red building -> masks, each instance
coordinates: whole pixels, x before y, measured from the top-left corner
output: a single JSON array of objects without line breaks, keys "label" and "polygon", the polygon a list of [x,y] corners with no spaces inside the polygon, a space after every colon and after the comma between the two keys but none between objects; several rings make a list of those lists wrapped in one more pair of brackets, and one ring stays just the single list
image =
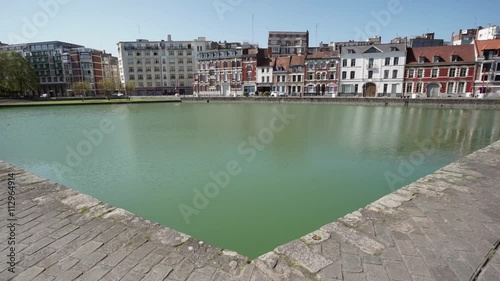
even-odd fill
[{"label": "red building", "polygon": [[338,70],[340,57],[337,51],[323,51],[321,52],[316,52],[308,54],[305,60],[306,70],[305,78],[306,88],[304,92],[305,95],[324,95],[328,94],[330,95],[338,93]]},{"label": "red building", "polygon": [[71,71],[72,83],[81,82],[85,82],[90,84],[92,88],[91,91],[93,95],[100,95],[104,94],[102,90],[98,88],[98,83],[104,79],[103,67],[102,52],[97,50],[86,48],[79,48],[73,50],[68,53],[71,61]]},{"label": "red building", "polygon": [[461,45],[457,46],[447,46],[412,48],[408,49],[405,76],[405,83],[403,88],[405,95],[416,94],[421,97],[462,97],[469,95],[473,92],[476,64],[475,56],[474,45]]}]

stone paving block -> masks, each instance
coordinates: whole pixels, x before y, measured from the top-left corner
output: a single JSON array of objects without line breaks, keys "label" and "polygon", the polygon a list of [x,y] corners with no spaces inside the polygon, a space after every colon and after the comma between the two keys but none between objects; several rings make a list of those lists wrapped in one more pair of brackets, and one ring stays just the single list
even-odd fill
[{"label": "stone paving block", "polygon": [[[272,281],[271,279],[261,272],[259,270],[255,269],[251,277],[250,281]],[[190,281],[195,281],[198,279],[191,279],[191,278],[187,280]],[[203,281],[208,279],[202,279]]]},{"label": "stone paving block", "polygon": [[283,254],[288,256],[293,260],[298,263],[312,273],[315,273],[333,263],[333,261],[329,260],[322,256],[314,254],[305,244],[300,241],[295,240],[285,245],[278,247],[275,251],[280,254]]},{"label": "stone paving block", "polygon": [[42,272],[42,273],[36,276],[33,280],[34,281],[51,281],[55,280],[55,277],[54,276],[46,275],[45,272]]},{"label": "stone paving block", "polygon": [[11,280],[14,281],[30,281],[32,280],[38,275],[42,272],[43,272],[44,268],[33,266],[34,267],[30,267],[25,270],[21,272],[15,277]]},{"label": "stone paving block", "polygon": [[21,252],[22,254],[27,255],[31,255],[41,249],[50,244],[54,241],[54,239],[48,238],[43,238],[36,243],[29,246],[22,251]]},{"label": "stone paving block", "polygon": [[394,280],[403,281],[411,281],[411,278],[405,265],[403,262],[389,260],[385,260],[384,262],[384,266],[390,278]]},{"label": "stone paving block", "polygon": [[112,267],[116,266],[117,265],[129,255],[132,251],[125,248],[120,248],[119,250],[109,255],[103,260],[102,259],[102,264]]},{"label": "stone paving block", "polygon": [[66,219],[61,219],[60,221],[48,227],[54,229],[59,229],[65,227],[65,226],[70,224],[70,220]]},{"label": "stone paving block", "polygon": [[52,232],[56,230],[50,229],[45,229],[38,231],[22,241],[22,243],[27,244],[32,244],[36,243],[41,240],[45,238],[48,238],[48,235],[52,233]]},{"label": "stone paving block", "polygon": [[412,275],[419,275],[431,277],[431,275],[424,262],[422,258],[420,257],[407,256],[403,256],[403,259],[405,263],[407,268]]},{"label": "stone paving block", "polygon": [[187,260],[183,260],[179,265],[174,268],[172,273],[168,276],[173,280],[186,280],[191,273],[195,268],[193,264]]},{"label": "stone paving block", "polygon": [[69,234],[55,241],[48,246],[52,248],[58,250],[62,248],[73,241],[79,237],[79,235],[75,234]]},{"label": "stone paving block", "polygon": [[56,251],[53,248],[45,247],[30,255],[23,257],[25,258],[21,261],[17,263],[24,268],[28,268],[36,264],[50,255]]},{"label": "stone paving block", "polygon": [[364,264],[369,264],[378,265],[382,265],[382,260],[380,256],[368,255],[365,254],[361,255],[363,265]]},{"label": "stone paving block", "polygon": [[479,276],[478,281],[499,281],[500,279],[500,272],[496,270],[493,266],[489,265],[487,265],[483,270]]},{"label": "stone paving block", "polygon": [[342,280],[342,267],[340,263],[341,262],[336,262],[331,265],[320,271],[321,272],[317,275],[323,280],[334,279]]},{"label": "stone paving block", "polygon": [[433,247],[432,243],[429,240],[425,235],[409,234],[409,236],[415,247],[425,248],[432,249]]},{"label": "stone paving block", "polygon": [[104,276],[102,277],[100,281],[117,281],[126,276],[129,271],[137,264],[137,261],[133,260],[126,258],[128,259],[126,259],[122,261],[109,272]]},{"label": "stone paving block", "polygon": [[139,261],[143,259],[148,255],[156,248],[159,246],[155,244],[150,242],[148,242],[142,245],[131,253],[128,258],[135,261]]},{"label": "stone paving block", "polygon": [[239,281],[248,281],[251,279],[254,270],[257,270],[254,264],[249,264],[244,267],[239,276],[236,277],[236,280]]},{"label": "stone paving block", "polygon": [[80,227],[78,226],[70,224],[50,234],[49,237],[56,239],[59,239],[63,237]]},{"label": "stone paving block", "polygon": [[364,268],[366,273],[367,279],[368,280],[386,281],[390,281],[387,273],[385,269],[382,265],[366,264],[364,264]]},{"label": "stone paving block", "polygon": [[418,254],[411,240],[395,240],[395,243],[401,254],[401,255],[414,256],[418,256]]},{"label": "stone paving block", "polygon": [[[214,268],[207,266],[202,268],[194,270],[191,274],[187,280],[188,281],[210,281],[212,277],[212,276],[215,272],[215,268]],[[254,274],[258,272],[259,271],[254,271]],[[264,280],[266,279],[259,279],[259,281]]]},{"label": "stone paving block", "polygon": [[93,252],[103,245],[103,243],[98,242],[94,241],[90,241],[76,250],[75,252],[71,254],[72,257],[80,259],[84,259],[85,258]]},{"label": "stone paving block", "polygon": [[401,255],[397,249],[398,248],[386,248],[382,254],[381,257],[383,259],[399,261],[402,261],[402,259]]},{"label": "stone paving block", "polygon": [[138,272],[132,271],[128,272],[127,273],[120,281],[133,281],[142,280],[142,279],[144,276],[144,274]]},{"label": "stone paving block", "polygon": [[112,268],[105,265],[100,264],[83,273],[83,274],[75,280],[80,281],[94,281],[98,280],[111,270]]},{"label": "stone paving block", "polygon": [[351,273],[347,272],[349,273],[344,274],[344,281],[372,281],[366,279],[366,274],[362,273]]},{"label": "stone paving block", "polygon": [[78,270],[85,272],[84,273],[93,267],[100,262],[105,258],[106,258],[107,254],[97,251],[95,251],[90,254],[83,259],[72,268]]},{"label": "stone paving block", "polygon": [[[231,276],[227,273],[224,272],[220,270],[217,270],[213,276],[211,280],[212,281],[229,281],[231,280]],[[292,278],[291,281],[293,280]]]},{"label": "stone paving block", "polygon": [[465,261],[453,259],[448,259],[447,262],[452,271],[453,271],[460,281],[469,281],[471,276],[474,274],[475,269],[472,269]]},{"label": "stone paving block", "polygon": [[344,271],[347,272],[358,273],[363,272],[363,269],[361,265],[361,260],[359,256],[350,254],[343,254],[342,257],[342,266]]},{"label": "stone paving block", "polygon": [[120,248],[125,244],[130,241],[133,237],[137,235],[137,231],[135,230],[127,230],[112,239],[103,245],[100,249],[102,252],[110,254],[116,251]]},{"label": "stone paving block", "polygon": [[[425,276],[415,275],[413,275],[411,276],[413,281],[439,281],[431,277]],[[444,280],[446,279],[441,279]],[[451,278],[450,280],[452,280]]]},{"label": "stone paving block", "polygon": [[137,272],[139,273],[146,274],[150,271],[152,267],[159,263],[163,258],[164,257],[153,253],[151,253],[138,263],[132,270]]},{"label": "stone paving block", "polygon": [[328,240],[321,244],[321,254],[325,257],[329,259],[334,262],[340,259],[341,255],[340,243],[335,241],[331,239],[328,239]]},{"label": "stone paving block", "polygon": [[111,227],[111,228],[97,236],[94,240],[98,242],[106,243],[107,242],[126,230],[126,229],[124,226],[120,225],[115,225]]},{"label": "stone paving block", "polygon": [[43,273],[54,276],[60,276],[65,272],[71,268],[76,264],[80,261],[79,260],[71,257],[66,257],[50,267]]}]

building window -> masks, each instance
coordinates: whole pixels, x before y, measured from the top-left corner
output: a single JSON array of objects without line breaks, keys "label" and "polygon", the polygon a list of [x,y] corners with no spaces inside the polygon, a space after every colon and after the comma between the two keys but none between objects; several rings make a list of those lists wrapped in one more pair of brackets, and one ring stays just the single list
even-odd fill
[{"label": "building window", "polygon": [[355,71],[351,71],[350,75],[350,79],[355,79]]},{"label": "building window", "polygon": [[423,76],[423,69],[418,69],[417,76],[417,78],[422,78]]},{"label": "building window", "polygon": [[297,81],[300,82],[302,81],[302,75],[298,75],[297,77]]},{"label": "building window", "polygon": [[358,93],[358,88],[359,90],[358,84],[355,84],[354,87],[354,93]]},{"label": "building window", "polygon": [[391,61],[391,58],[385,58],[385,66],[389,66]]},{"label": "building window", "polygon": [[452,62],[458,62],[459,60],[459,56],[457,55],[452,55]]},{"label": "building window", "polygon": [[447,93],[454,93],[454,82],[449,82],[447,88]]},{"label": "building window", "polygon": [[373,79],[373,71],[369,71],[368,74],[368,79]]},{"label": "building window", "polygon": [[384,84],[383,87],[383,93],[386,94],[387,94],[388,88],[388,84]]},{"label": "building window", "polygon": [[375,59],[371,58],[370,57],[368,67],[371,68],[373,68],[374,64],[374,60]]},{"label": "building window", "polygon": [[456,75],[456,69],[454,68],[450,68],[449,71],[449,77],[455,77]]},{"label": "building window", "polygon": [[329,74],[329,78],[330,80],[334,80],[335,78],[335,73],[334,72],[330,72]]},{"label": "building window", "polygon": [[434,56],[433,61],[435,63],[439,63],[440,61],[440,57],[438,56]]},{"label": "building window", "polygon": [[419,63],[423,64],[423,63],[427,62],[426,61],[425,57],[421,56],[420,58],[419,56]]},{"label": "building window", "polygon": [[178,56],[183,56],[184,54],[184,52],[182,51],[178,51]]},{"label": "building window", "polygon": [[466,77],[467,75],[467,68],[461,68],[460,71],[460,77]]},{"label": "building window", "polygon": [[395,79],[399,78],[398,77],[398,70],[393,70],[392,78]]},{"label": "building window", "polygon": [[399,65],[399,57],[395,57],[394,60],[394,65]]},{"label": "building window", "polygon": [[347,79],[347,73],[348,72],[344,71],[342,73],[342,79]]},{"label": "building window", "polygon": [[431,77],[433,78],[437,78],[438,76],[438,69],[434,68],[436,69],[432,69]]},{"label": "building window", "polygon": [[135,71],[134,67],[129,67],[129,72],[133,72],[132,73]]},{"label": "building window", "polygon": [[422,91],[422,86],[423,86],[421,82],[418,82],[416,87],[416,91],[417,93],[421,93]]},{"label": "building window", "polygon": [[407,83],[406,86],[406,93],[412,93],[413,91],[413,83]]},{"label": "building window", "polygon": [[347,59],[343,59],[342,65],[344,66],[342,67],[347,67]]},{"label": "building window", "polygon": [[351,59],[351,67],[355,67],[356,65],[356,59]]},{"label": "building window", "polygon": [[388,70],[384,70],[384,79],[389,79],[389,77],[390,71]]},{"label": "building window", "polygon": [[465,93],[465,89],[466,83],[464,82],[459,82],[458,87],[458,93]]},{"label": "building window", "polygon": [[135,80],[135,75],[129,75],[129,80]]},{"label": "building window", "polygon": [[408,72],[408,78],[414,78],[414,71],[415,73],[414,69],[409,69]]},{"label": "building window", "polygon": [[139,74],[138,76],[138,80],[143,80],[144,79],[142,74]]},{"label": "building window", "polygon": [[397,93],[397,90],[398,84],[392,84],[391,94],[392,93],[393,94]]},{"label": "building window", "polygon": [[309,73],[308,76],[309,80],[314,80],[314,73]]}]

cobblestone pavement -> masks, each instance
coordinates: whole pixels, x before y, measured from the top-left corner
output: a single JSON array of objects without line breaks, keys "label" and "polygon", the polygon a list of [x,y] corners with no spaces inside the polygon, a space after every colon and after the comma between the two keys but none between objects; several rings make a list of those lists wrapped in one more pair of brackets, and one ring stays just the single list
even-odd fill
[{"label": "cobblestone pavement", "polygon": [[[493,249],[500,236],[500,142],[497,142],[430,175],[302,238],[281,246],[253,261],[236,253],[207,245],[188,236],[145,220],[92,198],[4,163],[0,162],[0,239],[0,280],[59,280],[63,281],[104,280],[231,280],[254,281],[281,280],[311,280],[382,281],[386,280],[437,281],[450,280],[469,281],[478,268],[483,268],[476,281],[500,281],[500,256]],[[17,220],[16,237],[16,274],[8,272],[7,256],[10,252],[7,238],[9,234],[7,181],[8,173],[17,172],[16,216]]]}]

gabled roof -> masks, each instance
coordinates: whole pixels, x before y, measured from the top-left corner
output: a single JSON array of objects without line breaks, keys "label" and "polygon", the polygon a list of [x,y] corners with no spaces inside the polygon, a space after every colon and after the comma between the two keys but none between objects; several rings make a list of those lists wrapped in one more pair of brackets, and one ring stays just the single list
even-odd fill
[{"label": "gabled roof", "polygon": [[374,46],[372,46],[363,53],[381,53],[382,51]]},{"label": "gabled roof", "polygon": [[475,62],[474,45],[458,45],[456,46],[446,46],[426,47],[412,48],[408,49],[407,60],[407,64],[419,64],[420,59],[421,57],[425,58],[425,63],[434,63],[434,57],[436,56],[440,57],[440,63],[452,63],[452,56],[458,56],[458,62]]},{"label": "gabled roof", "polygon": [[476,49],[478,52],[478,54],[481,54],[483,50],[499,50],[500,48],[500,39],[495,39],[493,40],[476,40],[475,43]]},{"label": "gabled roof", "polygon": [[320,52],[316,52],[308,54],[307,55],[306,60],[309,59],[323,59],[338,58],[339,54],[337,51],[324,51]]},{"label": "gabled roof", "polygon": [[284,71],[288,70],[290,63],[291,58],[290,56],[286,56],[284,57],[279,57],[274,59],[274,70],[278,70],[282,66]]},{"label": "gabled roof", "polygon": [[391,44],[376,44],[361,46],[351,46],[342,48],[342,54],[348,54],[350,49],[351,50],[355,53],[361,54],[364,53],[370,53],[370,50],[378,50],[383,53],[389,52],[393,52],[393,49],[396,49],[398,51],[405,51],[406,49],[406,44],[402,43],[396,44],[389,43]]}]

